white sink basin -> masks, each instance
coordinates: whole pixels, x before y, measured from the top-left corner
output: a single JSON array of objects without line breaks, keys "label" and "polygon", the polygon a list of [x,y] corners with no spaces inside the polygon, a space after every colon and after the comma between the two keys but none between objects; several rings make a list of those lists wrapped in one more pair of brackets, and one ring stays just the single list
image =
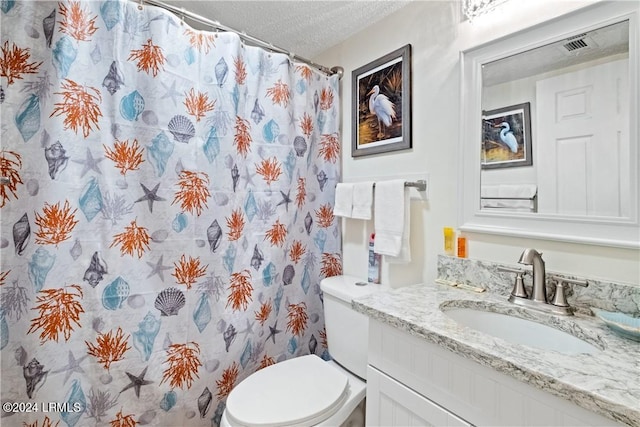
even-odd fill
[{"label": "white sink basin", "polygon": [[511,343],[521,344],[546,350],[552,350],[567,354],[598,353],[601,349],[579,338],[555,328],[539,323],[504,314],[470,308],[452,307],[442,310],[446,315],[462,325],[486,334],[502,339]]}]

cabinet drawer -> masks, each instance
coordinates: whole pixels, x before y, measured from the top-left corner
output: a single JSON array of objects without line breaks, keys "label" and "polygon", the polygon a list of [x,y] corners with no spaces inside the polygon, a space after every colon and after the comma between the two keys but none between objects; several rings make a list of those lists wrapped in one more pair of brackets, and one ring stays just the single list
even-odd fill
[{"label": "cabinet drawer", "polygon": [[467,427],[471,425],[423,396],[396,381],[369,365],[367,372],[367,388],[366,421],[367,426],[426,426]]}]

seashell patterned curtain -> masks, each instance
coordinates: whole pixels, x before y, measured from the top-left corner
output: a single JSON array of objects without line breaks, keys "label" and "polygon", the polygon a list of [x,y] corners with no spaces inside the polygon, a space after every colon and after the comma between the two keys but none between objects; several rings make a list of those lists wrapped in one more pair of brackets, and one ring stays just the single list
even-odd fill
[{"label": "seashell patterned curtain", "polygon": [[328,359],[319,282],[323,277],[341,274],[340,227],[333,215],[334,189],[339,176],[338,79],[319,74],[304,64],[291,63],[287,56],[244,45],[236,34],[195,31],[162,9],[125,1],[6,1],[1,2],[0,76],[2,109],[0,167],[9,183],[0,187],[1,224],[0,315],[1,392],[3,425],[130,426],[208,426],[218,424],[227,395],[234,386],[254,371],[285,359],[311,353]]}]

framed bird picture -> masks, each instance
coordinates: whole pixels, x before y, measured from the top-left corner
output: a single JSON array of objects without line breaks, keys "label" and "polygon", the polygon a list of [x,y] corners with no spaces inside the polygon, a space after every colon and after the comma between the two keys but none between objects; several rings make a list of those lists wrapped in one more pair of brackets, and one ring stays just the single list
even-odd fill
[{"label": "framed bird picture", "polygon": [[376,60],[352,71],[352,157],[356,157],[407,149],[412,148],[411,133],[411,46],[408,44]]},{"label": "framed bird picture", "polygon": [[530,114],[530,103],[525,103],[488,111],[483,111],[482,120],[481,165],[482,169],[489,169],[532,165],[532,152]]}]

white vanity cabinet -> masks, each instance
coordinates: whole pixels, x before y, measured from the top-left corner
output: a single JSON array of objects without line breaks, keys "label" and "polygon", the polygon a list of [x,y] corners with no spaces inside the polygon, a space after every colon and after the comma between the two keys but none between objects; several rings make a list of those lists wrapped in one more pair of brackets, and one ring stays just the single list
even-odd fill
[{"label": "white vanity cabinet", "polygon": [[617,426],[621,425],[605,417],[582,408],[568,401],[517,380],[495,370],[458,355],[453,352],[370,317],[366,422],[368,426],[468,426],[472,425],[511,426]]}]

